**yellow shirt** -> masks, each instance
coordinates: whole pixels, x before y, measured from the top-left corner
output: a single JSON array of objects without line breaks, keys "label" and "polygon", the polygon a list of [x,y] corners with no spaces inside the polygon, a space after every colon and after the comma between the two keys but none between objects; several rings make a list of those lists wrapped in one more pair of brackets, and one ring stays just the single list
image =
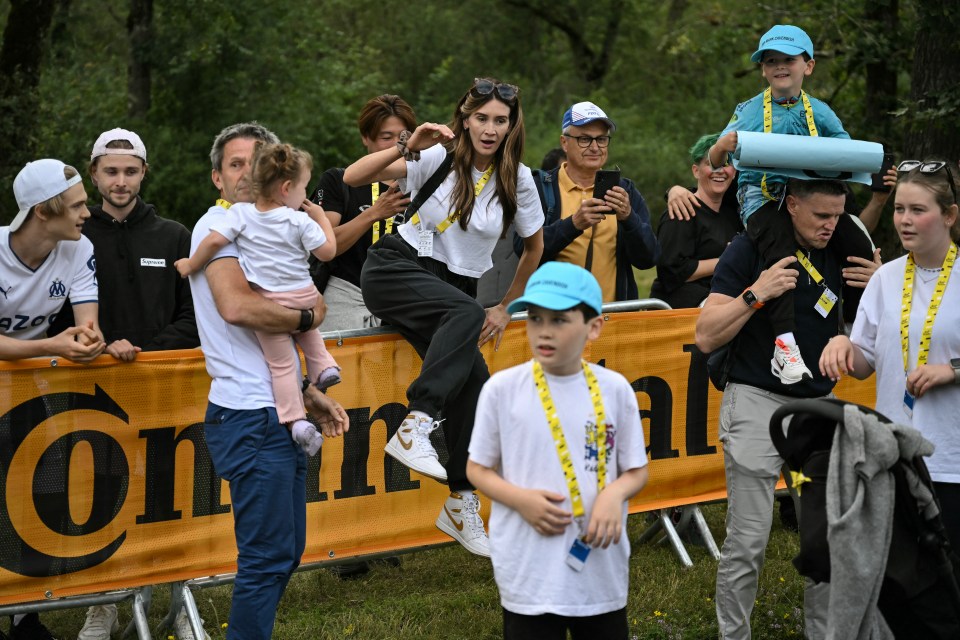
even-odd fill
[{"label": "yellow shirt", "polygon": [[[599,223],[592,228],[585,231],[559,253],[557,257],[558,261],[586,266],[587,251],[592,238],[593,242],[592,264],[590,270],[600,284],[604,302],[615,302],[616,286],[616,248],[618,225],[616,216],[612,211]],[[560,218],[564,219],[573,215],[579,208],[583,201],[592,197],[593,191],[593,184],[581,188],[570,178],[566,171],[567,162],[564,162],[558,172],[558,181],[560,196]]]}]

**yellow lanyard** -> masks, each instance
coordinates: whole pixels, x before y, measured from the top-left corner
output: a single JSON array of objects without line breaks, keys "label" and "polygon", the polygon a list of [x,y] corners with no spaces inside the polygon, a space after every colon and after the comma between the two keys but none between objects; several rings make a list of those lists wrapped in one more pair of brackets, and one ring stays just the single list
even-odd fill
[{"label": "yellow lanyard", "polygon": [[[764,133],[772,133],[772,90],[768,86],[763,95],[763,127]],[[812,106],[806,93],[801,89],[800,97],[805,111],[805,115],[809,133],[811,137],[818,137],[818,132],[815,124]],[[762,193],[767,200],[776,200],[768,191],[766,173],[762,175],[761,185]]]},{"label": "yellow lanyard", "polygon": [[[381,225],[383,229],[382,235],[388,235],[392,233],[394,218],[389,216],[389,218],[375,222],[372,227],[372,243],[376,243],[379,239],[381,235]],[[371,207],[378,200],[380,192],[379,183],[373,183],[371,186]]]},{"label": "yellow lanyard", "polygon": [[[475,185],[475,198],[478,198],[480,194],[494,172],[495,166],[492,162],[484,173]],[[448,217],[436,226],[435,233],[440,235],[455,222],[459,219],[460,212],[455,212],[448,215]],[[415,225],[418,225],[420,220],[419,215],[419,211],[411,217],[410,222]]]},{"label": "yellow lanyard", "polygon": [[[575,470],[555,406],[552,399],[544,372],[539,362],[533,361],[533,377],[553,438],[554,443],[568,487],[570,494],[573,515],[575,519],[583,519],[585,512]],[[598,466],[597,475],[598,493],[604,489],[606,478],[606,420],[602,398],[596,377],[587,363],[583,361],[582,365],[588,388],[596,416],[596,440],[592,443],[597,447]]]},{"label": "yellow lanyard", "polygon": [[[930,301],[919,342],[917,358],[917,367],[921,366],[927,362],[932,333],[932,327],[948,282],[957,254],[957,247],[952,243],[946,255]],[[903,285],[900,330],[904,367],[905,372],[908,372],[909,327],[911,311],[915,264],[912,252],[907,257]]]},{"label": "yellow lanyard", "polygon": [[818,286],[823,286],[824,280],[823,276],[819,272],[810,261],[806,255],[801,251],[797,250],[795,255],[800,263]]},{"label": "yellow lanyard", "polygon": [[216,205],[221,207],[225,209],[229,209],[232,205],[232,203],[221,198],[216,200]]}]

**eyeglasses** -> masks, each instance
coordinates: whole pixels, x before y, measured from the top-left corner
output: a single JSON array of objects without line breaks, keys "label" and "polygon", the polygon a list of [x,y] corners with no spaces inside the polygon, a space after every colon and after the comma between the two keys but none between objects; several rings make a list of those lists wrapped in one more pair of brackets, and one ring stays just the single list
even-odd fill
[{"label": "eyeglasses", "polygon": [[478,96],[485,96],[489,95],[495,91],[498,97],[505,101],[511,101],[517,98],[519,91],[517,86],[505,83],[499,83],[488,79],[480,78],[474,78],[474,85],[471,90]]},{"label": "eyeglasses", "polygon": [[903,160],[897,167],[897,172],[908,172],[918,168],[920,173],[927,174],[934,174],[944,169],[947,175],[947,180],[954,198],[955,203],[958,202],[958,198],[953,175],[947,162],[941,161],[931,161]]},{"label": "eyeglasses", "polygon": [[612,138],[608,135],[594,137],[586,136],[575,136],[563,133],[562,136],[574,139],[576,140],[579,147],[584,148],[588,148],[594,141],[599,148],[607,148]]}]

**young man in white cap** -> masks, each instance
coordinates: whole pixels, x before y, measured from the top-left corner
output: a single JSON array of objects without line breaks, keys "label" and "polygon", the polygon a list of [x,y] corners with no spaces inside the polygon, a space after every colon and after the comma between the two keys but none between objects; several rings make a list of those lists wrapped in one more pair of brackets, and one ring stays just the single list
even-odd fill
[{"label": "young man in white cap", "polygon": [[[593,102],[578,102],[565,112],[562,122],[561,146],[567,159],[557,168],[548,172],[533,172],[545,213],[543,263],[550,261],[568,262],[584,267],[596,277],[601,287],[604,302],[637,299],[638,293],[631,267],[646,269],[655,266],[659,258],[660,249],[644,199],[631,180],[624,178],[601,198],[593,198],[596,173],[607,163],[611,134],[616,131],[616,124]],[[515,252],[520,250],[519,238],[514,238]]]},{"label": "young man in white cap", "polygon": [[[100,325],[107,343],[106,351],[116,359],[127,362],[135,360],[139,352],[195,348],[200,344],[195,321],[193,304],[188,280],[179,277],[173,262],[189,255],[191,233],[181,224],[158,216],[153,205],[144,202],[139,193],[148,168],[145,145],[135,132],[118,128],[103,132],[93,144],[88,174],[102,197],[102,204],[91,208],[91,216],[82,232],[93,244],[97,263],[100,294]],[[77,640],[106,640],[118,629],[116,604],[91,606]],[[183,623],[183,633],[176,633],[181,640],[194,640],[188,626]]]},{"label": "young man in white cap", "polygon": [[[92,245],[80,232],[89,215],[86,205],[87,197],[78,171],[58,160],[43,159],[26,164],[14,180],[14,191],[19,210],[9,227],[0,228],[0,360],[11,360],[35,357],[62,357],[78,363],[88,363],[104,351],[105,345],[97,327],[98,299]],[[51,640],[53,636],[40,621],[37,613],[13,615],[9,635],[12,640]],[[78,324],[53,337],[46,337],[51,324],[69,298]]]},{"label": "young man in white cap", "polygon": [[[102,204],[91,208],[91,217],[82,232],[94,243],[100,289],[100,325],[107,343],[107,353],[122,361],[133,361],[139,352],[194,348],[199,346],[192,299],[188,281],[179,277],[173,265],[176,260],[189,255],[190,232],[180,223],[160,217],[153,205],[144,202],[138,194],[148,169],[146,148],[137,133],[117,128],[100,134],[93,147],[89,168],[91,180],[102,196]],[[57,327],[66,326],[61,320]]]}]

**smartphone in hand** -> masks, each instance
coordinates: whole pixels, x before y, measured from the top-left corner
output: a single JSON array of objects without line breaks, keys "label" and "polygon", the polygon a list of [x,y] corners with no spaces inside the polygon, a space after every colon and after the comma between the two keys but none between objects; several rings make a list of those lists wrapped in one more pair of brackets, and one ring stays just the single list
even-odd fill
[{"label": "smartphone in hand", "polygon": [[619,169],[613,170],[600,170],[596,172],[593,193],[593,198],[603,200],[607,192],[614,187],[619,185],[621,177],[621,173]]},{"label": "smartphone in hand", "polygon": [[884,192],[889,193],[892,189],[884,183],[884,177],[889,169],[892,168],[894,161],[894,155],[890,153],[885,153],[883,157],[882,164],[880,170],[872,176],[871,190],[877,192]]}]

